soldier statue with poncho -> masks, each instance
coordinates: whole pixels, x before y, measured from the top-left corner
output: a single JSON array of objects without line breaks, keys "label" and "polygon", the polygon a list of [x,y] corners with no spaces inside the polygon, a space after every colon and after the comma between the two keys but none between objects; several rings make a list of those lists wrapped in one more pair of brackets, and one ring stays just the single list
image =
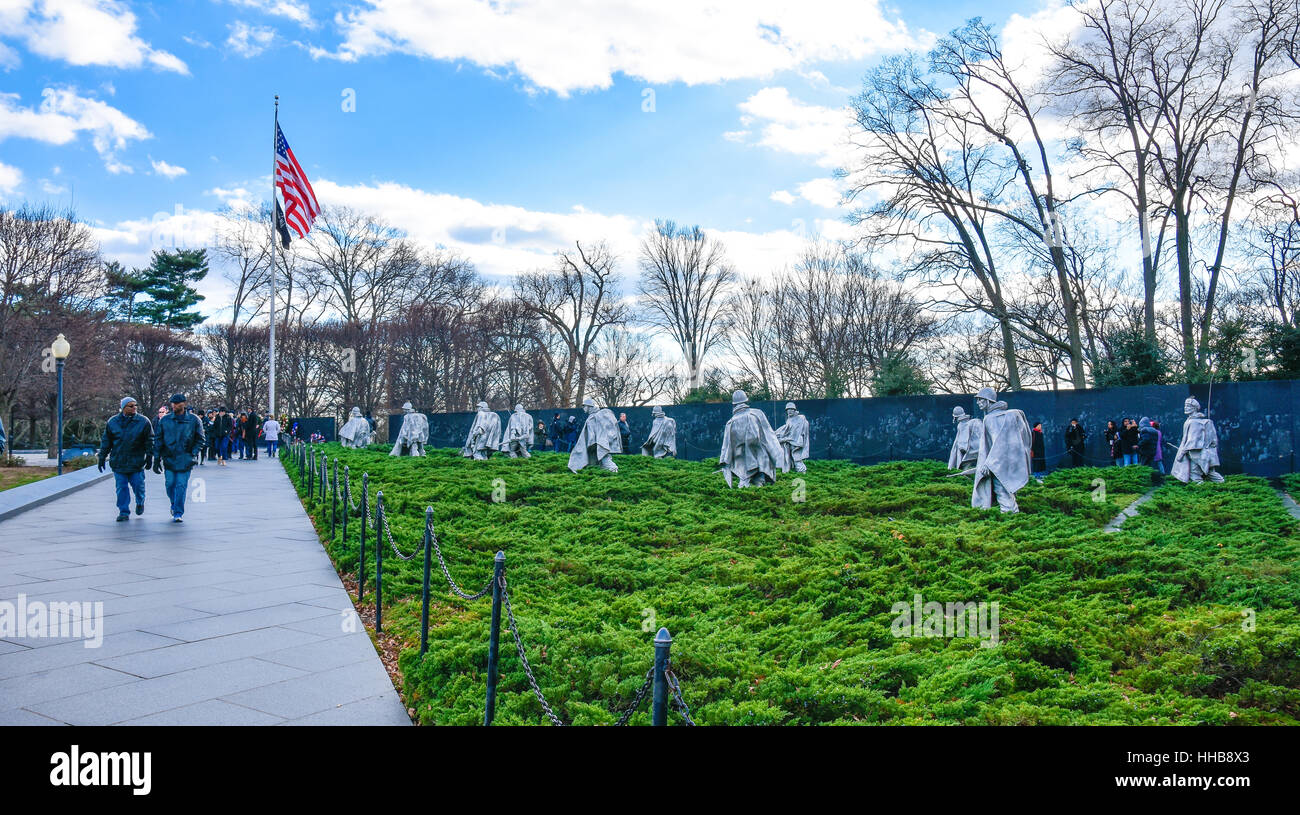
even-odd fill
[{"label": "soldier statue with poncho", "polygon": [[748,397],[744,391],[738,390],[733,393],[733,415],[725,426],[719,462],[723,465],[723,474],[728,486],[732,486],[733,477],[738,488],[775,482],[775,472],[779,469],[785,472],[782,447],[765,414],[761,410],[748,407]]},{"label": "soldier statue with poncho", "polygon": [[1185,483],[1209,481],[1220,484],[1225,478],[1216,470],[1220,466],[1217,431],[1213,422],[1200,411],[1201,406],[1196,398],[1190,397],[1185,400],[1185,413],[1188,417],[1184,422],[1182,438],[1170,470],[1170,475]]},{"label": "soldier statue with poncho", "polygon": [[339,440],[345,448],[364,448],[370,444],[372,432],[369,422],[363,417],[359,407],[351,408],[349,419],[339,431]]},{"label": "soldier statue with poncho", "polygon": [[972,508],[990,509],[995,499],[1001,512],[1010,513],[1019,512],[1015,494],[1028,483],[1031,470],[1031,453],[1032,435],[1030,427],[1022,411],[1008,408],[1006,402],[998,400],[996,392],[992,388],[984,387],[976,394],[976,403],[985,414],[980,428],[978,453],[974,470],[975,479],[971,501]]},{"label": "soldier statue with poncho", "polygon": [[666,416],[662,407],[655,405],[652,410],[653,423],[648,439],[641,447],[641,455],[652,456],[656,458],[675,457],[676,453],[675,437],[676,433],[676,420]]},{"label": "soldier statue with poncho", "polygon": [[776,432],[776,437],[781,445],[783,453],[783,470],[788,472],[792,469],[802,474],[807,471],[804,461],[808,458],[810,446],[810,427],[806,417],[799,413],[794,402],[788,402],[785,406],[787,417],[786,421]]},{"label": "soldier statue with poncho", "polygon": [[489,409],[487,401],[480,401],[477,405],[477,413],[461,452],[463,457],[471,457],[476,460],[484,460],[501,447],[501,423],[499,415]]},{"label": "soldier statue with poncho", "polygon": [[411,402],[407,400],[402,407],[404,413],[403,420],[392,450],[389,456],[424,456],[424,446],[427,442],[429,430],[428,419],[423,413],[416,412]]},{"label": "soldier statue with poncho", "polygon": [[522,404],[516,404],[514,410],[509,419],[500,450],[512,458],[531,458],[530,449],[534,443],[534,424],[531,415],[526,412]]},{"label": "soldier statue with poncho", "polygon": [[587,416],[570,455],[568,468],[575,473],[589,465],[594,458],[601,468],[610,472],[619,472],[611,454],[622,453],[621,437],[616,416],[607,408],[600,408],[590,396],[583,399],[583,408]]},{"label": "soldier statue with poncho", "polygon": [[952,410],[953,420],[957,425],[957,432],[951,447],[948,463],[948,469],[963,469],[975,464],[978,456],[978,451],[982,430],[982,424],[981,420],[967,414],[961,406],[957,406]]}]

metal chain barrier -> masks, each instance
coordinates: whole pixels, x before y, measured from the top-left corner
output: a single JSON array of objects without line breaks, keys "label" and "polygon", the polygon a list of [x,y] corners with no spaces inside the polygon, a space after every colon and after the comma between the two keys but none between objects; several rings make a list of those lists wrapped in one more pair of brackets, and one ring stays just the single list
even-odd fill
[{"label": "metal chain barrier", "polygon": [[676,675],[671,671],[671,662],[665,670],[665,677],[674,700],[681,716],[688,726],[697,726],[695,722],[691,719],[689,708],[682,695],[679,681]]},{"label": "metal chain barrier", "polygon": [[564,724],[553,711],[540,688],[534,676],[523,645],[514,616],[506,579],[503,573],[501,580],[501,590],[507,614],[508,624],[516,644],[518,654],[530,685],[543,710],[553,725],[564,726]]},{"label": "metal chain barrier", "polygon": [[483,589],[476,593],[470,594],[461,589],[456,583],[451,576],[446,562],[440,548],[437,534],[431,531],[431,541],[442,571],[452,591],[458,596],[466,600],[477,600],[487,595],[492,590],[492,579],[490,576]]},{"label": "metal chain barrier", "polygon": [[388,520],[388,513],[385,512],[383,518],[383,525],[385,534],[388,541],[395,554],[403,561],[409,561],[421,553],[419,549],[409,555],[403,554],[397,546],[392,535]]},{"label": "metal chain barrier", "polygon": [[349,511],[353,513],[357,512],[359,508],[352,500],[350,489],[350,474],[348,468],[345,467],[344,474],[344,494],[346,505]]},{"label": "metal chain barrier", "polygon": [[653,666],[647,671],[643,684],[636,693],[633,701],[629,707],[625,710],[614,726],[625,726],[630,718],[640,706],[653,684],[653,674],[654,670]]}]

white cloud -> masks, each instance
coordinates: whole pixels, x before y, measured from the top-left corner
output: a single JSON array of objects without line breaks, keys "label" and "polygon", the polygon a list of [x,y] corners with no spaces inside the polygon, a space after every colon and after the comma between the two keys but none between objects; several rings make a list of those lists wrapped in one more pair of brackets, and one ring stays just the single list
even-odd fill
[{"label": "white cloud", "polygon": [[47,58],[63,60],[73,65],[102,65],[121,68],[137,68],[147,64],[163,70],[189,74],[185,63],[170,53],[154,49],[136,35],[136,17],[121,0],[7,0],[0,11],[0,38],[23,41],[30,52]]},{"label": "white cloud", "polygon": [[[462,253],[493,285],[504,285],[519,272],[550,266],[557,250],[572,248],[576,239],[586,243],[604,239],[618,257],[625,291],[632,292],[638,272],[636,263],[641,241],[652,225],[652,219],[632,215],[597,213],[577,204],[562,212],[531,210],[510,204],[488,203],[458,195],[427,191],[393,182],[344,185],[322,178],[313,183],[321,205],[342,204],[380,217],[426,249],[442,247]],[[131,266],[145,266],[153,249],[214,247],[221,219],[216,210],[191,210],[176,204],[171,212],[161,211],[150,217],[96,225],[95,231],[105,256]],[[745,275],[766,277],[792,262],[809,237],[842,238],[846,226],[837,219],[792,220],[789,227],[765,232],[704,230],[724,243],[728,258]],[[251,195],[249,188],[269,188],[269,179],[255,179],[205,191],[230,207],[248,206],[265,197]],[[219,274],[211,274],[200,287],[204,314],[214,314],[230,301],[229,287]]]},{"label": "white cloud", "polygon": [[69,191],[66,186],[56,184],[48,179],[41,179],[40,182],[42,191],[48,195],[61,195]]},{"label": "white cloud", "polygon": [[771,200],[788,205],[792,204],[797,200],[795,196],[785,189],[772,192],[769,196]]},{"label": "white cloud", "polygon": [[282,17],[311,29],[315,24],[311,18],[309,4],[300,0],[230,0],[232,5],[253,9],[268,15]]},{"label": "white cloud", "polygon": [[131,141],[152,138],[145,127],[117,109],[99,100],[82,96],[73,88],[45,88],[42,92],[42,101],[37,109],[21,107],[19,94],[0,93],[0,141],[10,137],[30,138],[60,146],[72,142],[82,131],[91,133],[93,145],[111,173],[130,172],[130,168],[119,161],[115,155]]},{"label": "white cloud", "polygon": [[172,165],[163,160],[151,160],[150,158],[154,174],[166,177],[170,180],[187,174],[187,170],[183,167]]},{"label": "white cloud", "polygon": [[847,165],[850,156],[850,147],[848,140],[853,117],[847,108],[831,108],[805,103],[792,97],[787,89],[782,87],[768,87],[760,90],[739,105],[740,109],[750,121],[760,126],[759,144],[772,149],[812,158],[819,166],[836,167]]},{"label": "white cloud", "polygon": [[841,206],[842,189],[833,178],[819,178],[802,183],[797,187],[800,197],[817,206],[829,209],[835,209]]},{"label": "white cloud", "polygon": [[618,4],[585,0],[557,3],[546,0],[512,0],[490,3],[479,0],[366,0],[366,5],[335,15],[344,37],[336,52],[314,47],[313,55],[352,60],[395,52],[443,60],[467,60],[485,68],[508,68],[523,76],[533,86],[567,96],[571,91],[610,87],[617,72],[653,83],[683,82],[689,85],[761,77],[826,61],[859,60],[880,52],[899,50],[928,40],[928,35],[914,36],[900,19],[887,17],[878,0],[861,0],[848,4],[835,0],[808,0],[794,5],[783,0],[720,0],[703,7],[693,0],[627,0]]},{"label": "white cloud", "polygon": [[740,130],[736,131],[728,131],[723,133],[723,139],[736,143],[744,143],[750,134],[750,131],[746,130]]},{"label": "white cloud", "polygon": [[23,175],[19,168],[0,163],[0,197],[13,193],[22,182]]},{"label": "white cloud", "polygon": [[21,64],[21,60],[17,51],[0,42],[0,69],[7,71],[18,68]]},{"label": "white cloud", "polygon": [[269,27],[261,26],[252,26],[241,21],[237,21],[229,26],[230,34],[226,42],[226,46],[240,56],[253,57],[262,53],[270,46],[275,36],[275,30]]}]

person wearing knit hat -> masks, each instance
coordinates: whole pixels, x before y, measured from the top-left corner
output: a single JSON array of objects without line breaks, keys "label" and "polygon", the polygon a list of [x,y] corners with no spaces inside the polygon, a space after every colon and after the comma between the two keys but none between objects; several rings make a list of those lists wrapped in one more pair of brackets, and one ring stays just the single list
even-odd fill
[{"label": "person wearing knit hat", "polygon": [[107,421],[98,456],[98,470],[103,473],[107,461],[111,466],[116,484],[117,522],[129,521],[130,497],[134,491],[136,515],[143,514],[145,498],[145,470],[152,468],[153,427],[150,421],[139,414],[137,400],[128,396],[120,400],[120,412]]}]

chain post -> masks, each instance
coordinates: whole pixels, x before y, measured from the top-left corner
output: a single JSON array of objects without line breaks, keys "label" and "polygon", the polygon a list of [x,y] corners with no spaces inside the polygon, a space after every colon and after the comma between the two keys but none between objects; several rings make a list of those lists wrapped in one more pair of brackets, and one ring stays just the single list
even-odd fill
[{"label": "chain post", "polygon": [[505,556],[503,551],[497,551],[494,561],[493,592],[489,646],[487,686],[484,725],[488,727],[492,724],[495,712],[496,688],[499,673],[498,644],[500,632],[501,610],[505,565]]},{"label": "chain post", "polygon": [[666,627],[661,627],[656,635],[654,643],[654,675],[652,721],[653,726],[666,726],[668,705],[668,684],[665,676],[669,662],[672,639],[670,634]]},{"label": "chain post", "polygon": [[333,463],[333,473],[331,491],[331,539],[333,539],[337,529],[338,488],[338,458],[334,456]]},{"label": "chain post", "polygon": [[350,513],[351,502],[349,465],[344,465],[344,483],[345,487],[344,494],[345,506],[343,507],[342,520],[342,540],[346,542],[348,535],[348,521]]},{"label": "chain post", "polygon": [[298,458],[299,470],[299,475],[300,485],[305,479],[306,444],[300,446]]},{"label": "chain post", "polygon": [[367,519],[369,515],[368,490],[368,473],[363,473],[362,500],[358,577],[358,602],[360,603],[364,593],[365,577],[365,547],[367,536]]},{"label": "chain post", "polygon": [[385,514],[382,489],[377,494],[375,527],[376,537],[376,592],[375,605],[376,633],[382,633],[382,579],[384,520]]},{"label": "chain post", "polygon": [[422,612],[420,640],[420,655],[423,656],[427,652],[428,638],[428,629],[430,606],[430,579],[431,571],[433,508],[427,505],[425,517],[424,550],[423,579]]},{"label": "chain post", "polygon": [[313,447],[311,451],[309,465],[310,463],[310,479],[308,482],[308,499],[310,500],[314,498],[314,494],[316,478],[315,459],[315,451]]}]

